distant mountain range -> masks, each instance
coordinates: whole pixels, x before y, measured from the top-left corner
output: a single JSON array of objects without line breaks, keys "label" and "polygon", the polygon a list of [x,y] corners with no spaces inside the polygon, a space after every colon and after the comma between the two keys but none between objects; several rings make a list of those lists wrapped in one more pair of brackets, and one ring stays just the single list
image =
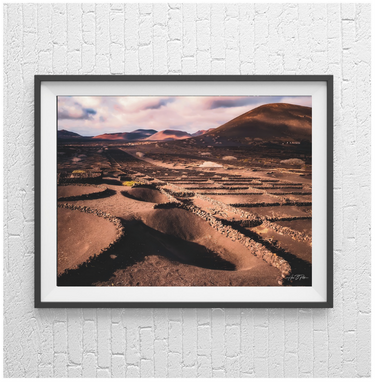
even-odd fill
[{"label": "distant mountain range", "polygon": [[306,140],[311,142],[312,128],[312,109],[308,107],[284,103],[275,103],[260,106],[245,113],[216,128],[198,131],[192,134],[178,130],[168,130],[158,131],[151,129],[140,129],[130,132],[107,133],[92,137],[82,136],[76,133],[63,130],[58,131],[58,140],[110,140],[114,141],[118,140],[130,142],[139,141],[171,141],[180,140],[189,142],[199,137],[198,142],[202,145],[232,145],[236,143],[249,143],[253,141],[291,141],[295,142]]},{"label": "distant mountain range", "polygon": [[58,130],[57,133],[57,138],[60,139],[68,139],[81,138],[84,137],[76,133],[65,130]]},{"label": "distant mountain range", "polygon": [[204,133],[210,130],[200,130],[193,134],[190,134],[184,131],[176,130],[168,130],[158,131],[151,129],[138,129],[131,132],[125,132],[107,133],[95,136],[82,136],[76,133],[65,130],[58,130],[58,139],[61,140],[87,139],[96,140],[109,140],[114,141],[118,140],[131,142],[136,141],[168,141],[179,140],[202,135]]},{"label": "distant mountain range", "polygon": [[152,129],[138,129],[136,130],[131,132],[115,133],[108,133],[92,137],[94,138],[92,139],[107,140],[115,140],[136,141],[143,140],[148,138],[157,133],[157,131]]}]

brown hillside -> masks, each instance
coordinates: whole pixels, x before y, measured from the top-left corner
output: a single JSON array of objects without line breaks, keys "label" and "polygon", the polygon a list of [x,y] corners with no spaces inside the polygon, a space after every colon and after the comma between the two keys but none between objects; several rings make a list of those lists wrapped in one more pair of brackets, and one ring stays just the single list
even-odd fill
[{"label": "brown hillside", "polygon": [[226,139],[252,139],[259,138],[263,140],[291,140],[295,141],[306,140],[311,140],[312,122],[312,109],[309,107],[283,103],[276,103],[263,105],[241,115],[210,132],[205,134],[210,136],[214,135]]},{"label": "brown hillside", "polygon": [[189,138],[192,136],[186,132],[182,131],[174,130],[163,130],[165,131],[160,131],[147,138],[146,140],[153,141],[151,140],[160,141],[168,141],[179,140]]}]

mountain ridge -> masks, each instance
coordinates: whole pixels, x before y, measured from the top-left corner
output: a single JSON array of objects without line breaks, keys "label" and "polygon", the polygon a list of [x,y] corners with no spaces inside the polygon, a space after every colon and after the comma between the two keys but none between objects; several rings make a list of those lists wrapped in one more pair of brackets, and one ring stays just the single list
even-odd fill
[{"label": "mountain ridge", "polygon": [[152,129],[139,129],[129,132],[103,133],[105,134],[98,135],[93,137],[93,139],[98,140],[119,140],[132,141],[143,140],[151,136],[156,133],[157,133],[157,131]]}]

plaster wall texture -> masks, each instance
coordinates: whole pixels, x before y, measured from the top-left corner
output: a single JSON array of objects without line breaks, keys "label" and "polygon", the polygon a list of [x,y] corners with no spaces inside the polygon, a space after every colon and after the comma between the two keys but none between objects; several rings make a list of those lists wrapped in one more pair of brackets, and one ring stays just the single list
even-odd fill
[{"label": "plaster wall texture", "polygon": [[[5,377],[361,377],[370,376],[370,46],[370,4],[364,4],[116,4],[56,4],[5,4],[4,9],[4,182],[4,373]],[[34,236],[34,185],[33,74],[331,74],[335,76],[334,105],[334,309],[33,309]]]}]

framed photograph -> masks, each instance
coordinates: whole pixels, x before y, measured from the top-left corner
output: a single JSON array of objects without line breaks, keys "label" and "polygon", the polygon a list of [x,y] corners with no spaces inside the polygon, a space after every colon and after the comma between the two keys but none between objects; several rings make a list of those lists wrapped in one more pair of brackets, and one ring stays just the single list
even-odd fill
[{"label": "framed photograph", "polygon": [[36,75],[35,80],[35,307],[333,307],[333,77],[327,75],[305,76],[100,76]]}]

